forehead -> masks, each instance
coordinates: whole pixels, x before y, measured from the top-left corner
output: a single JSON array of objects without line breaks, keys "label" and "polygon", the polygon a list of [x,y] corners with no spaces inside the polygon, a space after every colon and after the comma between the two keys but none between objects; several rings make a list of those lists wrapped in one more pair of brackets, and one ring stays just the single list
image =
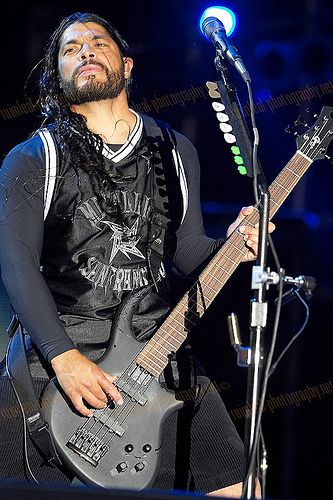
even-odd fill
[{"label": "forehead", "polygon": [[68,27],[64,32],[61,37],[59,45],[60,47],[73,40],[88,39],[90,40],[97,36],[103,37],[113,41],[110,35],[106,29],[100,25],[94,22],[88,22],[86,23],[75,23]]}]

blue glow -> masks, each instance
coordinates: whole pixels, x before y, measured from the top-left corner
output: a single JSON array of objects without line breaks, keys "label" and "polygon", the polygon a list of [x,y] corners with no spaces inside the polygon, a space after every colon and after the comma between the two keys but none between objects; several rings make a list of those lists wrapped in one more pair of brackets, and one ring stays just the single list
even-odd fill
[{"label": "blue glow", "polygon": [[312,229],[317,229],[320,225],[320,218],[317,214],[309,212],[308,212],[303,217],[306,224]]},{"label": "blue glow", "polygon": [[272,97],[273,91],[268,89],[269,88],[262,88],[254,91],[254,98],[255,102],[259,101],[263,101],[264,102],[268,100]]},{"label": "blue glow", "polygon": [[226,31],[227,36],[231,36],[235,30],[237,23],[237,19],[235,13],[230,9],[226,7],[220,6],[211,6],[206,9],[201,16],[199,22],[199,26],[202,33],[204,35],[202,28],[202,24],[205,19],[209,17],[214,17],[220,20],[223,24]]}]

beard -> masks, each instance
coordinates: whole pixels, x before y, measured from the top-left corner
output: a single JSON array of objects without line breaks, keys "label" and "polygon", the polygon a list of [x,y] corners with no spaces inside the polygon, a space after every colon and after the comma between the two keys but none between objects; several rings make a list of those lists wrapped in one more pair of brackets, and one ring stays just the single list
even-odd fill
[{"label": "beard", "polygon": [[80,88],[77,83],[77,78],[78,70],[75,72],[70,80],[63,79],[61,82],[63,93],[70,105],[76,105],[110,99],[113,99],[117,97],[125,87],[125,81],[126,83],[124,72],[125,70],[123,61],[121,61],[121,67],[117,70],[109,70],[104,64],[93,62],[93,64],[101,66],[104,70],[106,75],[106,81],[102,82],[98,81],[92,74]]}]

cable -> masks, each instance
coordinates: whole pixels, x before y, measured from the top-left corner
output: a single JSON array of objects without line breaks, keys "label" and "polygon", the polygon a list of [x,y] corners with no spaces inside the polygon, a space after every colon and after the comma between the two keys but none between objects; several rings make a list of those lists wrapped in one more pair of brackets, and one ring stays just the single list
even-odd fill
[{"label": "cable", "polygon": [[249,102],[251,121],[254,137],[252,154],[253,172],[253,188],[254,196],[256,204],[259,204],[258,187],[258,156],[259,136],[259,132],[256,123],[254,111],[254,105],[253,94],[251,85],[251,81],[247,81],[247,88],[248,92]]},{"label": "cable", "polygon": [[304,321],[297,333],[295,334],[282,351],[277,359],[271,367],[271,368],[268,375],[270,377],[274,372],[277,367],[278,364],[282,358],[291,346],[301,334],[305,328],[308,322],[309,318],[309,306],[301,296],[298,290],[293,291],[298,298],[304,305],[306,310],[306,316]]},{"label": "cable", "polygon": [[[261,425],[261,421],[267,388],[269,374],[275,347],[282,306],[283,278],[279,261],[271,236],[268,233],[268,239],[279,276],[278,293],[278,299],[275,316],[272,337],[263,377],[257,412],[257,419],[254,434],[253,442],[246,475],[243,488],[242,498],[246,498],[246,493],[250,476],[252,473],[257,456],[258,450],[259,436],[261,437],[261,441],[264,445],[263,435]],[[253,184],[254,196],[257,204],[259,204],[258,189],[258,156],[259,134],[256,124],[254,110],[253,94],[250,82],[247,82],[252,127],[254,136],[253,149]],[[263,448],[263,453],[267,454],[266,449]]]},{"label": "cable", "polygon": [[267,450],[265,444],[262,428],[262,426],[260,426],[260,436],[262,451],[262,459],[260,467],[261,473],[261,496],[264,500],[265,497],[266,487],[266,477],[268,465],[267,462]]},{"label": "cable", "polygon": [[[280,278],[278,286],[278,291],[279,293],[274,322],[272,338],[265,368],[263,378],[259,400],[259,404],[257,412],[258,415],[255,429],[253,442],[247,473],[244,482],[244,492],[246,491],[249,479],[256,457],[256,450],[258,446],[259,435],[261,427],[261,421],[267,388],[268,379],[268,375],[270,368],[275,347],[282,304],[283,281],[281,273],[280,271],[279,274]],[[269,236],[270,244],[272,244],[274,258],[277,257],[272,239]],[[247,498],[243,494],[242,498]]]}]

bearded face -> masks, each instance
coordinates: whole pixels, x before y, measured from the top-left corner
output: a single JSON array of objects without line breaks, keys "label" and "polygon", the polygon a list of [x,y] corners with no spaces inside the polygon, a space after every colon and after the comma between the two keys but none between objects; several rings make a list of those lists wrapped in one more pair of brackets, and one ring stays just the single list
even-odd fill
[{"label": "bearded face", "polygon": [[[101,63],[93,61],[85,63],[77,69],[69,80],[62,78],[60,82],[63,92],[67,100],[70,105],[76,105],[109,99],[113,99],[117,97],[125,87],[124,61],[121,59],[120,69],[116,70],[111,70]],[[104,80],[97,79],[95,74],[89,72],[89,65],[100,66],[105,73],[105,77]],[[86,69],[86,74],[82,73],[85,79],[84,83],[79,84],[78,76],[82,70]]]},{"label": "bearded face", "polygon": [[106,29],[94,22],[74,23],[67,28],[60,39],[58,57],[59,84],[70,106],[117,98],[124,89],[126,80],[130,75],[133,61],[129,58],[124,58],[120,52],[119,48]]}]

